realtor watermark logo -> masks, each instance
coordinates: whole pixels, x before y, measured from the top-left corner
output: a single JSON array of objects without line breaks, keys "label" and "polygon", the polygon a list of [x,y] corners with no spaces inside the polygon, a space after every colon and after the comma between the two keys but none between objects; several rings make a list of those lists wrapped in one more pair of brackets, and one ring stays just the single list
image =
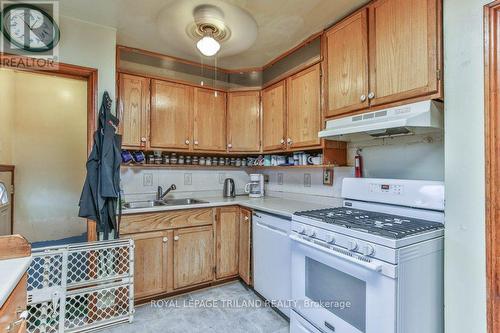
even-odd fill
[{"label": "realtor watermark logo", "polygon": [[0,37],[0,67],[6,67],[22,69],[51,70],[57,69],[59,58],[59,48],[60,32],[58,23],[59,21],[59,2],[54,0],[50,1],[45,0],[33,1],[10,1],[0,0],[1,26],[2,35]]}]

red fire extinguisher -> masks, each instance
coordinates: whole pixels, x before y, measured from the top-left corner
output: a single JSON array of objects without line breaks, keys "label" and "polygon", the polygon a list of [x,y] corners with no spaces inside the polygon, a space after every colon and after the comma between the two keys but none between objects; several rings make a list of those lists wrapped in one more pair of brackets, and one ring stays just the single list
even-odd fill
[{"label": "red fire extinguisher", "polygon": [[360,155],[361,151],[361,149],[358,149],[356,152],[354,165],[355,167],[355,176],[356,178],[360,178],[363,177],[362,172],[362,156]]}]

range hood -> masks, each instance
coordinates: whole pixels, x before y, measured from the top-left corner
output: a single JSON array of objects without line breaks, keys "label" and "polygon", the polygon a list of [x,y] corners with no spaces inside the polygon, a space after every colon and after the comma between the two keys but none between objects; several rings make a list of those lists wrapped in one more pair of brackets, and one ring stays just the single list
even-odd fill
[{"label": "range hood", "polygon": [[442,102],[428,100],[411,104],[376,111],[327,121],[325,130],[319,132],[318,136],[329,140],[344,141],[359,141],[371,139],[391,137],[404,135],[421,134],[442,131],[444,125],[443,106]]}]

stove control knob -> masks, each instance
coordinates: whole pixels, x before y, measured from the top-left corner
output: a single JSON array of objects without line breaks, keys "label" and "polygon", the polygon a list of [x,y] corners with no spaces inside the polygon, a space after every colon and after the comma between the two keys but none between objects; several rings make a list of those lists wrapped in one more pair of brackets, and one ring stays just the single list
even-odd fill
[{"label": "stove control knob", "polygon": [[304,226],[298,226],[297,231],[299,234],[305,234],[306,230]]},{"label": "stove control knob", "polygon": [[326,236],[326,242],[332,244],[336,243],[335,242],[335,239],[333,235],[329,234],[327,235]]},{"label": "stove control knob", "polygon": [[307,236],[312,237],[313,237],[317,234],[316,233],[314,229],[308,229],[306,232]]},{"label": "stove control knob", "polygon": [[354,251],[358,248],[358,244],[353,240],[349,240],[347,244],[347,246],[348,250],[353,251]]},{"label": "stove control knob", "polygon": [[373,247],[370,245],[366,245],[362,247],[362,251],[363,255],[367,256],[371,256],[374,252],[375,251]]}]

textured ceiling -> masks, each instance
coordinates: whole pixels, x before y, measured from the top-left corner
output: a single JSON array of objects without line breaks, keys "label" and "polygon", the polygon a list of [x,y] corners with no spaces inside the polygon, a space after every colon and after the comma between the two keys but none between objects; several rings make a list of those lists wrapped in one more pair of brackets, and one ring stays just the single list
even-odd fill
[{"label": "textured ceiling", "polygon": [[[117,42],[122,45],[144,49],[196,61],[210,62],[206,59],[203,59],[187,36],[183,22],[192,19],[192,8],[201,4],[210,4],[225,8],[227,19],[237,26],[238,22],[235,16],[238,11],[246,11],[257,23],[257,38],[247,49],[236,54],[224,54],[224,43],[217,59],[217,66],[230,69],[262,66],[299,43],[314,33],[319,31],[335,22],[357,8],[368,2],[368,0],[61,0],[60,5],[61,14],[98,24],[115,27],[117,31]],[[237,35],[232,35],[233,41],[228,40],[228,50],[231,42],[237,43],[237,38],[246,38],[244,32]],[[244,31],[244,27],[234,26],[234,30]]]}]

